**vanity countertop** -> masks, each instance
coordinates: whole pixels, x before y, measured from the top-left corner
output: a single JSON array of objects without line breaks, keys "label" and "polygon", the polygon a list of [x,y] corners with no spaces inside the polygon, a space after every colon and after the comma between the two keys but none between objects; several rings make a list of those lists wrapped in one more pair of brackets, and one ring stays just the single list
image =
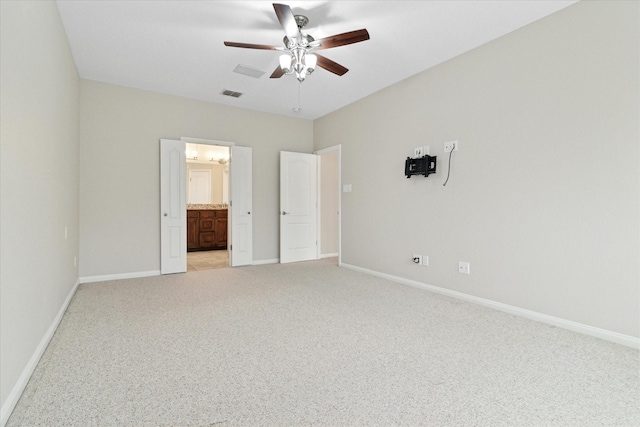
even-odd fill
[{"label": "vanity countertop", "polygon": [[221,210],[228,209],[228,204],[187,204],[187,210]]}]

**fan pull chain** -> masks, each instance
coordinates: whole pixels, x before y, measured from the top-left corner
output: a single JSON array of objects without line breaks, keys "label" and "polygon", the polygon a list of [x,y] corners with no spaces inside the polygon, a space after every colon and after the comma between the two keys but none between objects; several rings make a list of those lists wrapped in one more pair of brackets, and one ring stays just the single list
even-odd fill
[{"label": "fan pull chain", "polygon": [[302,109],[300,105],[300,92],[301,82],[299,82],[298,85],[298,92],[297,105],[294,109],[294,112],[300,112]]}]

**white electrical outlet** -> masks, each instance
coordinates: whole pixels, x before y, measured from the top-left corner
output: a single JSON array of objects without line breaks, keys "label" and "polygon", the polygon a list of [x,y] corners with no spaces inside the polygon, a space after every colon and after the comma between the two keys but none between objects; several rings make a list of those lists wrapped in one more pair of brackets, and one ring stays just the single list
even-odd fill
[{"label": "white electrical outlet", "polygon": [[452,151],[458,151],[459,142],[456,139],[455,141],[451,141],[447,142],[444,143],[444,152],[447,153],[451,152]]},{"label": "white electrical outlet", "polygon": [[459,273],[464,274],[470,275],[470,263],[460,261],[459,264],[458,269]]},{"label": "white electrical outlet", "polygon": [[430,146],[428,145],[423,147],[423,155],[430,155]]},{"label": "white electrical outlet", "polygon": [[413,254],[412,258],[412,262],[417,265],[422,265],[423,258],[422,255],[417,254]]},{"label": "white electrical outlet", "polygon": [[424,154],[423,147],[417,147],[415,148],[414,149],[414,158],[419,158],[423,156]]},{"label": "white electrical outlet", "polygon": [[422,265],[425,266],[429,266],[429,257],[427,256],[422,256]]}]

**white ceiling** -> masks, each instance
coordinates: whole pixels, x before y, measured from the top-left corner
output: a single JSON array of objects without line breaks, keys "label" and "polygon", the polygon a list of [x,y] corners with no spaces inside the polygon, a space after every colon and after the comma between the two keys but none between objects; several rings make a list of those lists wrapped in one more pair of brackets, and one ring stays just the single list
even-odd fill
[{"label": "white ceiling", "polygon": [[[307,119],[316,119],[391,85],[566,7],[578,1],[533,0],[404,1],[279,1],[290,6],[295,14],[306,15],[310,21],[303,31],[317,39],[366,27],[371,40],[321,51],[323,55],[351,70],[341,77],[319,68],[300,85],[292,74],[275,80],[268,78],[278,65],[279,51],[225,47],[222,41],[276,45],[281,46],[284,32],[277,19],[271,1],[149,0],[144,1],[98,0],[57,0],[59,10],[81,78],[200,100]],[[264,71],[264,75],[258,79],[232,72],[238,64]],[[223,89],[244,93],[240,98],[230,98],[220,94]],[[292,111],[297,106],[303,109],[299,112]]]}]

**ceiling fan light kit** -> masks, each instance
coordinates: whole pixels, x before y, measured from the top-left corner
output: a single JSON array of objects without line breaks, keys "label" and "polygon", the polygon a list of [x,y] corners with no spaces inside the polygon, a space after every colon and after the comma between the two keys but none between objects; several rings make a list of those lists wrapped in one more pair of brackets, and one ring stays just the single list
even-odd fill
[{"label": "ceiling fan light kit", "polygon": [[357,30],[328,37],[318,40],[307,34],[302,34],[302,29],[308,24],[309,20],[305,15],[294,15],[289,6],[275,3],[273,5],[277,17],[286,35],[283,39],[284,47],[266,45],[231,42],[224,42],[225,46],[244,48],[270,50],[276,50],[288,52],[279,56],[279,67],[272,73],[271,78],[279,78],[285,75],[295,74],[297,80],[301,82],[318,67],[322,68],[339,76],[344,75],[349,69],[325,57],[311,52],[316,50],[332,48],[360,42],[370,39],[366,29]]},{"label": "ceiling fan light kit", "polygon": [[317,59],[316,55],[307,52],[301,48],[295,48],[290,55],[286,54],[280,56],[279,61],[282,72],[287,75],[295,73],[297,78],[300,82],[304,81],[305,77],[313,72],[317,63]]}]

